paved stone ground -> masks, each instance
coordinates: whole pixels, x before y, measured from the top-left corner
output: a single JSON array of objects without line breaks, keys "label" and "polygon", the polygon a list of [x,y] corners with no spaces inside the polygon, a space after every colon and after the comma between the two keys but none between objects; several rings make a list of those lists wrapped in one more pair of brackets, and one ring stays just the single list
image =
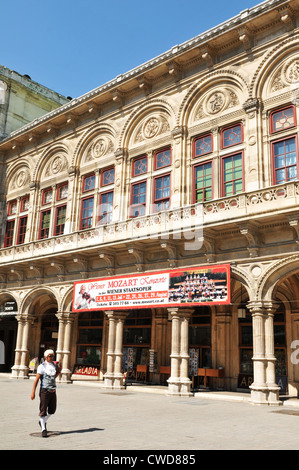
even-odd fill
[{"label": "paved stone ground", "polygon": [[79,384],[57,384],[58,408],[56,413],[48,422],[49,438],[42,438],[38,422],[38,409],[39,403],[38,392],[35,401],[30,400],[33,380],[16,380],[0,374],[0,450],[92,450],[103,451],[100,455],[110,455],[109,451],[133,451],[149,450],[175,452],[209,450],[299,450],[299,413],[298,400],[279,407],[255,406],[245,401],[231,401],[228,395],[218,395],[217,400],[206,398],[206,394],[188,398],[167,396],[164,389],[129,387],[123,391],[107,391],[97,385]]}]

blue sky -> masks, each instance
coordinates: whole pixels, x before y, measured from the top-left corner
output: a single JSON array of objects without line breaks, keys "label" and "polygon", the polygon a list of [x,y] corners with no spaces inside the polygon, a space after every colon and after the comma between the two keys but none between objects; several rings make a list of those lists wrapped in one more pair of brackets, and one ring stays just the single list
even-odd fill
[{"label": "blue sky", "polygon": [[0,64],[21,74],[27,74],[35,81],[66,96],[78,97],[170,49],[175,45],[182,43],[231,18],[247,8],[251,8],[262,2],[256,0],[231,0],[227,2],[220,0],[151,0],[147,1],[127,0],[52,0],[47,2],[43,0],[11,0],[0,5],[0,41],[1,45]]}]

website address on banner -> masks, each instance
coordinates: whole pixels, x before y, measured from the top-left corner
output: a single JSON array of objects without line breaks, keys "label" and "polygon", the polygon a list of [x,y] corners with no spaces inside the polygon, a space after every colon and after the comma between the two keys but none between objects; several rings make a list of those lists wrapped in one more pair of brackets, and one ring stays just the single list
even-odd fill
[{"label": "website address on banner", "polygon": [[158,292],[152,292],[132,293],[128,294],[106,295],[95,296],[95,301],[99,303],[106,302],[124,301],[141,300],[145,299],[147,300],[168,298],[168,291],[160,291]]}]

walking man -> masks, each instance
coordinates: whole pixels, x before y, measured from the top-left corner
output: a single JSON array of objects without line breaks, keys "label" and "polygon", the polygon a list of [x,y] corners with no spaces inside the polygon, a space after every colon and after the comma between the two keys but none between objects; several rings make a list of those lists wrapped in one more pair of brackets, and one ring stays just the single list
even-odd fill
[{"label": "walking man", "polygon": [[58,365],[53,362],[54,356],[54,350],[46,350],[44,354],[45,361],[38,366],[37,372],[31,395],[31,400],[35,400],[35,391],[40,379],[40,398],[39,419],[39,423],[42,430],[42,437],[47,437],[47,430],[46,423],[50,416],[55,413],[57,404],[56,387],[56,378],[60,372]]}]

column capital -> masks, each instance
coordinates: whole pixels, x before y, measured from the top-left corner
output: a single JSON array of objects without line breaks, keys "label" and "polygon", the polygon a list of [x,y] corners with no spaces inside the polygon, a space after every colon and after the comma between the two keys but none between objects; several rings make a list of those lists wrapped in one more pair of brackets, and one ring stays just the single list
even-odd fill
[{"label": "column capital", "polygon": [[125,320],[125,318],[129,315],[129,311],[123,310],[125,311],[119,310],[107,310],[109,311],[105,311],[105,313],[109,320],[110,319],[121,320]]},{"label": "column capital", "polygon": [[276,311],[279,306],[279,302],[273,301],[272,300],[268,301],[258,300],[260,301],[249,301],[246,305],[246,306],[250,312],[254,315],[255,314],[268,315],[272,314]]},{"label": "column capital", "polygon": [[167,310],[169,314],[173,319],[173,317],[186,318],[190,318],[194,311],[194,309],[179,307],[171,307],[167,309]]},{"label": "column capital", "polygon": [[18,322],[26,322],[33,323],[35,319],[35,316],[31,314],[24,313],[20,313],[18,314],[17,314],[15,318],[16,318]]},{"label": "column capital", "polygon": [[55,315],[59,321],[74,321],[76,314],[71,312],[57,312]]}]

